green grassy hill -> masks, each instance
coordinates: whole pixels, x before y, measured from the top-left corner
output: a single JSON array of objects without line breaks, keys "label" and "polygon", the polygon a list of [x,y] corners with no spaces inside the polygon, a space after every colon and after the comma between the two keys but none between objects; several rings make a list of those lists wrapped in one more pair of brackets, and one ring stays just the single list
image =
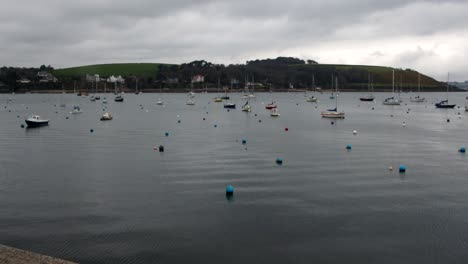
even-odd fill
[{"label": "green grassy hill", "polygon": [[53,74],[59,77],[81,77],[87,74],[99,74],[100,76],[107,77],[112,75],[117,76],[119,75],[124,76],[129,76],[136,75],[142,77],[155,77],[158,71],[159,63],[118,63],[114,64],[103,64],[83,66],[60,69],[54,70]]}]

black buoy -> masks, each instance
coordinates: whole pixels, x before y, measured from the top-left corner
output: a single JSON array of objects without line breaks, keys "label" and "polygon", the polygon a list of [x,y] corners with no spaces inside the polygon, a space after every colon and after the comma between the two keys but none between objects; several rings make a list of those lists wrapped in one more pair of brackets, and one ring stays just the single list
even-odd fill
[{"label": "black buoy", "polygon": [[160,145],[158,149],[160,153],[161,152],[164,152],[164,146]]},{"label": "black buoy", "polygon": [[24,128],[25,127],[24,124],[21,124],[21,128]]}]

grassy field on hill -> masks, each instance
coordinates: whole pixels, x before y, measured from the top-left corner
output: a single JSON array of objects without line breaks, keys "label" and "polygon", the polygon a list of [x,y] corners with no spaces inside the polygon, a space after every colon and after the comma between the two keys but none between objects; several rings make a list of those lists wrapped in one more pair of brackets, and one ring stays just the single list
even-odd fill
[{"label": "grassy field on hill", "polygon": [[107,77],[112,75],[117,76],[119,75],[124,76],[129,76],[136,75],[142,77],[155,77],[158,71],[159,63],[117,63],[115,64],[104,64],[83,66],[60,69],[55,70],[54,73],[57,77],[79,77],[86,76],[86,74],[99,74],[100,76]]}]

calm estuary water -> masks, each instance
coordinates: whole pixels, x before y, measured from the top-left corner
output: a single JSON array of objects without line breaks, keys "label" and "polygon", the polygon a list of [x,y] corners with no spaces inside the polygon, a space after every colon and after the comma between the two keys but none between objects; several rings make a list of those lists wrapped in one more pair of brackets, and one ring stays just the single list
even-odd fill
[{"label": "calm estuary water", "polygon": [[[359,102],[359,93],[341,93],[338,107],[346,112],[346,119],[332,121],[320,118],[320,111],[335,106],[326,94],[318,95],[320,103],[306,103],[303,93],[264,94],[250,102],[254,111],[248,115],[239,109],[242,101],[239,94],[231,94],[239,108],[228,112],[220,103],[211,102],[215,94],[196,94],[194,107],[185,105],[186,94],[125,94],[125,103],[116,103],[109,93],[107,105],[74,95],[0,95],[0,243],[82,263],[468,263],[468,157],[457,152],[461,146],[468,147],[468,113],[464,112],[465,93],[451,93],[450,100],[463,108],[448,110],[435,109],[433,102],[445,98],[445,93],[425,93],[428,103],[409,103],[410,94],[402,94],[405,106],[385,106],[381,103],[388,94],[376,93],[376,103]],[[32,112],[50,120],[50,126],[34,129],[21,128],[24,118]],[[273,119],[263,107],[273,98],[277,101],[281,116]],[[104,107],[113,114],[114,120],[106,122],[99,121]],[[233,200],[226,199],[225,187],[231,184],[235,189]],[[70,115],[73,105],[81,106],[83,114]],[[154,104],[159,96],[165,101],[165,107]],[[408,171],[401,175],[397,168],[403,163]],[[165,153],[160,153],[152,147],[165,145]],[[283,166],[274,164],[277,157],[283,157]],[[247,145],[241,145],[242,137],[247,139]],[[344,148],[352,143],[351,152]]]}]

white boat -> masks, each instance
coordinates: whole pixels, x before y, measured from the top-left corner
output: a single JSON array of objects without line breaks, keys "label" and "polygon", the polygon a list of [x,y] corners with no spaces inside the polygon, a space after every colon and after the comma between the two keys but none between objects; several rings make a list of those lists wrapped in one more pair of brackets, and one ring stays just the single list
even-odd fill
[{"label": "white boat", "polygon": [[91,96],[90,99],[90,101],[94,101],[92,102],[96,101],[96,98],[93,96]]},{"label": "white boat", "polygon": [[102,121],[108,121],[113,119],[112,115],[110,113],[106,112],[107,113],[104,113],[100,119]]},{"label": "white boat", "polygon": [[49,122],[50,121],[46,119],[42,119],[39,115],[30,115],[25,121],[28,127],[34,127],[47,126]]},{"label": "white boat", "polygon": [[419,93],[420,93],[421,88],[420,84],[421,78],[419,73],[418,75],[418,95],[416,97],[412,97],[410,98],[410,102],[424,102],[427,100],[423,97],[420,97]]},{"label": "white boat", "polygon": [[248,100],[242,107],[242,111],[247,112],[251,112],[251,105],[250,107]]},{"label": "white boat", "polygon": [[245,94],[241,96],[241,99],[249,99],[250,98],[248,94]]},{"label": "white boat", "polygon": [[164,105],[164,103],[161,99],[160,97],[156,103],[158,105]]},{"label": "white boat", "polygon": [[270,115],[270,116],[274,117],[278,117],[280,116],[279,112],[277,108],[273,108],[272,110],[271,108]]},{"label": "white boat", "polygon": [[395,73],[393,69],[392,76],[392,97],[386,98],[383,102],[384,105],[399,105],[401,104],[400,100],[395,98],[394,88],[395,84]]},{"label": "white boat", "polygon": [[251,93],[247,96],[250,98],[256,98],[256,95],[252,93]]},{"label": "white boat", "polygon": [[79,106],[74,106],[74,109],[69,113],[72,114],[77,114],[82,113],[82,112]]},{"label": "white boat", "polygon": [[195,105],[195,102],[193,100],[189,99],[186,101],[186,105],[191,105],[189,106]]},{"label": "white boat", "polygon": [[[338,96],[334,96],[335,103],[335,107],[334,109],[330,109],[321,112],[321,117],[324,118],[345,118],[345,112],[343,111],[338,111]],[[336,91],[338,95],[338,81],[336,77]],[[333,83],[333,80],[332,81]]]},{"label": "white boat", "polygon": [[195,97],[195,93],[192,91],[190,91],[188,95],[189,95],[190,98],[194,98]]},{"label": "white boat", "polygon": [[317,102],[317,98],[314,96],[310,96],[312,97],[307,97],[306,101],[309,102]]}]

